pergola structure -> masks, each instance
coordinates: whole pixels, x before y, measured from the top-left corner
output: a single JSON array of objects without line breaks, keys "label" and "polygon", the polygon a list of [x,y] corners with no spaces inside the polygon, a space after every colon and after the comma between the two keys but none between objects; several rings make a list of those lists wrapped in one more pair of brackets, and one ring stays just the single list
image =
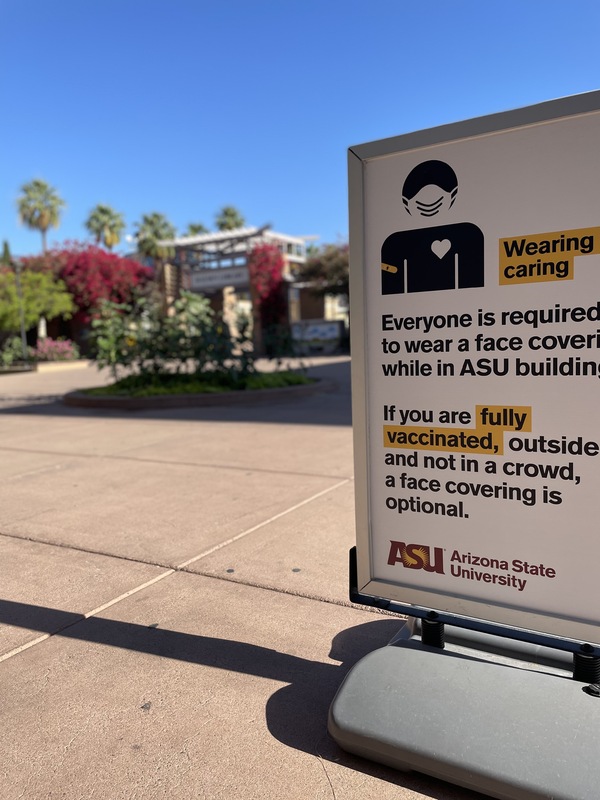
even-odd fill
[{"label": "pergola structure", "polygon": [[211,298],[211,304],[226,317],[231,325],[239,312],[251,316],[252,307],[248,266],[248,256],[256,246],[264,244],[275,245],[282,254],[284,262],[283,278],[287,285],[286,295],[288,304],[290,322],[300,317],[299,290],[293,290],[294,278],[294,267],[306,263],[306,242],[319,238],[314,236],[299,237],[273,232],[268,224],[261,227],[245,227],[159,241],[159,245],[174,251],[174,255],[164,267],[164,276],[167,306],[172,303],[182,288],[203,294]]},{"label": "pergola structure", "polygon": [[175,256],[172,260],[176,266],[187,267],[192,273],[202,270],[215,270],[246,266],[248,253],[258,244],[275,244],[283,254],[288,266],[305,263],[306,242],[317,237],[295,237],[270,231],[270,226],[266,225],[261,227],[245,227],[229,230],[176,238],[159,242],[161,246],[169,247],[175,249]]},{"label": "pergola structure", "polygon": [[[317,323],[319,337],[323,337],[324,323],[328,322],[334,336],[338,337],[339,325],[347,321],[347,306],[342,308],[341,298],[324,298],[314,294],[309,285],[295,281],[294,268],[305,263],[307,242],[314,241],[316,236],[291,236],[272,231],[268,225],[260,227],[244,227],[160,241],[160,246],[174,250],[174,256],[163,266],[167,305],[172,304],[182,288],[209,296],[213,308],[221,313],[231,330],[235,330],[240,315],[252,318],[253,308],[248,267],[248,256],[256,246],[266,244],[276,245],[284,259],[283,279],[286,285],[287,319],[294,335],[306,339]],[[298,334],[293,332],[298,325],[303,326]]]}]

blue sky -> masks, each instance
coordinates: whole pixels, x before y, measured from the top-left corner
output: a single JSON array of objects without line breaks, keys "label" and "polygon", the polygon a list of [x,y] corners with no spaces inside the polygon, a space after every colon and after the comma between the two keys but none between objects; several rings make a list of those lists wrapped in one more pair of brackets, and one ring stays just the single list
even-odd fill
[{"label": "blue sky", "polygon": [[250,225],[272,224],[275,230],[294,235],[315,234],[323,244],[348,237],[346,154],[351,145],[600,88],[600,4],[586,0],[431,0],[427,3],[404,0],[230,0],[223,2],[180,0],[1,0],[0,5],[0,240],[7,239],[15,255],[40,252],[40,235],[19,224],[15,205],[22,183],[40,177],[54,186],[67,203],[59,229],[49,231],[49,244],[89,238],[83,224],[94,205],[105,202],[124,214],[130,235],[142,214],[157,211],[166,215],[180,232],[192,221],[213,227],[215,214],[225,204],[237,206]]}]

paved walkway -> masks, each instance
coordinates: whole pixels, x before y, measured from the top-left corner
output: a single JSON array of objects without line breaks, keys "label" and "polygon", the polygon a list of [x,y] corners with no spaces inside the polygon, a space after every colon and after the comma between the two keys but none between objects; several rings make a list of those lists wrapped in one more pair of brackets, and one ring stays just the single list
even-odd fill
[{"label": "paved walkway", "polygon": [[90,800],[332,799],[337,800],[470,800],[480,796],[413,773],[400,773],[341,752],[325,731],[328,706],[347,669],[366,653],[386,643],[399,626],[398,620],[349,605],[346,596],[347,551],[354,541],[349,359],[312,359],[311,373],[334,378],[335,390],[271,405],[141,412],[104,412],[65,408],[58,399],[64,392],[109,380],[89,367],[0,377],[0,770],[3,800]]}]

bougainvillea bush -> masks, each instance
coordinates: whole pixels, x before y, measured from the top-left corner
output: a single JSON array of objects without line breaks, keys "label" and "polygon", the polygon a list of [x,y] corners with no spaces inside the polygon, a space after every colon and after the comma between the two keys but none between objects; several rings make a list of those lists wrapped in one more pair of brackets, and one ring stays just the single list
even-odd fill
[{"label": "bougainvillea bush", "polygon": [[41,256],[24,259],[24,263],[27,268],[40,271],[50,271],[58,278],[62,280],[73,299],[77,308],[75,319],[85,325],[98,313],[101,303],[106,300],[115,303],[131,303],[139,292],[148,286],[153,278],[153,271],[134,260],[107,251],[98,246],[67,241],[63,247],[54,249]]},{"label": "bougainvillea bush", "polygon": [[37,346],[30,349],[30,355],[33,360],[38,362],[61,361],[70,361],[78,359],[80,355],[79,349],[75,343],[68,339],[54,339],[48,338],[38,340]]},{"label": "bougainvillea bush", "polygon": [[253,308],[254,341],[257,352],[273,356],[284,355],[287,348],[285,338],[290,339],[287,330],[287,302],[283,275],[285,264],[284,258],[275,244],[262,244],[255,247],[248,256],[248,266]]},{"label": "bougainvillea bush", "polygon": [[283,279],[284,259],[277,246],[272,244],[261,244],[252,249],[248,257],[248,266],[250,281],[252,287],[261,307],[268,305],[268,301],[281,286]]}]

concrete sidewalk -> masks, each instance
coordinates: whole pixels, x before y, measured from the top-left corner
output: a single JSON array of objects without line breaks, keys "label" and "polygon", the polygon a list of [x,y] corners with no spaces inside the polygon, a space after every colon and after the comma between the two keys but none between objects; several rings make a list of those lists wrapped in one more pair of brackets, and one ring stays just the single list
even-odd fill
[{"label": "concrete sidewalk", "polygon": [[399,620],[350,605],[347,599],[347,554],[354,537],[349,358],[311,359],[310,373],[334,379],[335,389],[299,399],[266,405],[130,412],[66,409],[58,399],[64,392],[105,382],[109,377],[89,368],[0,376],[0,687],[2,799],[205,800],[248,798],[364,800],[473,799],[481,796],[413,773],[396,772],[342,752],[326,733],[327,709],[346,671],[364,654],[386,643],[399,627]]}]

